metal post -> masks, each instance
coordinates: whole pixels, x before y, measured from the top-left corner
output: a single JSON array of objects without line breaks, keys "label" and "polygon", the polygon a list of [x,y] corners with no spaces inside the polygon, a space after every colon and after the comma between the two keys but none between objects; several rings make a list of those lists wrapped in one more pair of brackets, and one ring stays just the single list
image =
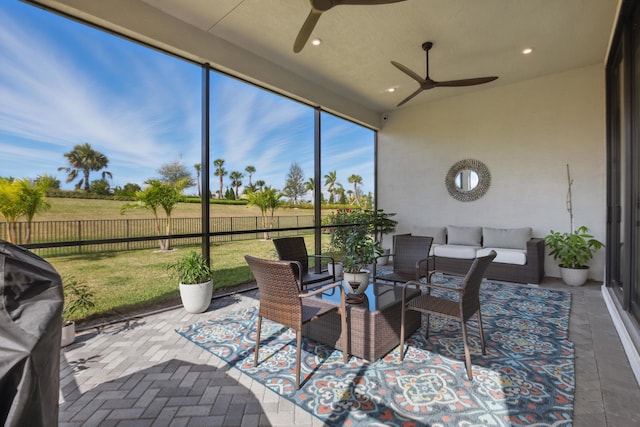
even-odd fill
[{"label": "metal post", "polygon": [[210,99],[209,95],[210,91],[210,66],[208,63],[203,65],[202,72],[202,119],[201,142],[201,207],[202,225],[201,229],[202,237],[201,242],[202,250],[202,254],[207,260],[210,266],[210,171],[209,165],[210,161]]}]

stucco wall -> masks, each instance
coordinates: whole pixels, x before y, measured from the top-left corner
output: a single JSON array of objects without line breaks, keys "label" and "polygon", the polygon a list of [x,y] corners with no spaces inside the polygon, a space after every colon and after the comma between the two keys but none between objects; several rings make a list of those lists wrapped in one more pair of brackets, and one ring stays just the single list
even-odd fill
[{"label": "stucco wall", "polygon": [[[502,87],[490,88],[466,95],[390,112],[383,128],[379,133],[378,196],[379,207],[389,212],[396,212],[399,223],[397,232],[415,232],[416,226],[477,225],[504,227],[532,226],[534,237],[543,237],[551,230],[568,231],[570,226],[566,205],[567,183],[566,164],[570,164],[573,181],[574,225],[587,225],[599,240],[605,241],[605,144],[604,71],[600,64]],[[492,183],[486,195],[475,202],[460,202],[450,197],[444,184],[445,175],[454,162],[470,157],[485,162],[491,173]],[[592,260],[590,278],[602,281],[604,268],[604,249]],[[554,261],[547,256],[545,267],[547,276],[559,277],[559,271]]]}]

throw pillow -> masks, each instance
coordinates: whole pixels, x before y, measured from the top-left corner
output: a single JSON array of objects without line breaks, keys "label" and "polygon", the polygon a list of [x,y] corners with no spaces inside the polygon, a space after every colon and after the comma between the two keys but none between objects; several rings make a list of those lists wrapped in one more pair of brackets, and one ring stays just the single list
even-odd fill
[{"label": "throw pillow", "polygon": [[447,228],[447,243],[450,244],[474,246],[481,247],[482,231],[482,227],[470,227],[452,226],[448,225]]},{"label": "throw pillow", "polygon": [[526,244],[531,238],[532,230],[530,227],[516,228],[497,228],[483,227],[482,231],[484,247],[491,248],[522,249],[520,250],[526,249]]}]

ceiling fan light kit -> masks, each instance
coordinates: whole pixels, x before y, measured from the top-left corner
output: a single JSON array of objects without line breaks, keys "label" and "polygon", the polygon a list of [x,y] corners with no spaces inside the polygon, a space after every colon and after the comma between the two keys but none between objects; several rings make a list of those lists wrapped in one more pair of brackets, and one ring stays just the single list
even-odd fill
[{"label": "ceiling fan light kit", "polygon": [[467,79],[444,81],[438,81],[432,80],[429,76],[429,50],[433,47],[433,43],[429,41],[422,44],[422,48],[426,54],[426,74],[425,78],[420,77],[419,75],[407,67],[395,61],[391,61],[391,64],[419,83],[419,88],[414,92],[403,100],[397,105],[398,107],[403,105],[423,91],[438,87],[460,87],[476,85],[488,83],[498,79],[498,76],[471,78]]}]

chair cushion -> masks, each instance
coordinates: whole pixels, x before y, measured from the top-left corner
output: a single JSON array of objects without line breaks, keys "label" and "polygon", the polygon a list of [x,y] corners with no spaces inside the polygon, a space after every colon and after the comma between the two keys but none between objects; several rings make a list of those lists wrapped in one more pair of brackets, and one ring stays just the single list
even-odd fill
[{"label": "chair cushion", "polygon": [[520,249],[526,249],[527,242],[531,239],[532,231],[531,227],[515,228],[497,228],[483,227],[482,230],[483,245],[486,249],[490,247],[495,248]]},{"label": "chair cushion", "polygon": [[464,259],[472,259],[476,258],[476,254],[479,249],[481,249],[479,245],[477,246],[455,245],[448,244],[446,245],[440,245],[434,248],[434,255],[441,257]]},{"label": "chair cushion", "polygon": [[482,227],[464,227],[447,225],[447,244],[452,245],[464,245],[481,247],[482,231]]},{"label": "chair cushion", "polygon": [[491,248],[489,247],[480,249],[476,252],[478,257],[487,255],[493,250],[497,253],[496,257],[492,262],[519,265],[525,265],[527,261],[527,251],[519,249]]}]

